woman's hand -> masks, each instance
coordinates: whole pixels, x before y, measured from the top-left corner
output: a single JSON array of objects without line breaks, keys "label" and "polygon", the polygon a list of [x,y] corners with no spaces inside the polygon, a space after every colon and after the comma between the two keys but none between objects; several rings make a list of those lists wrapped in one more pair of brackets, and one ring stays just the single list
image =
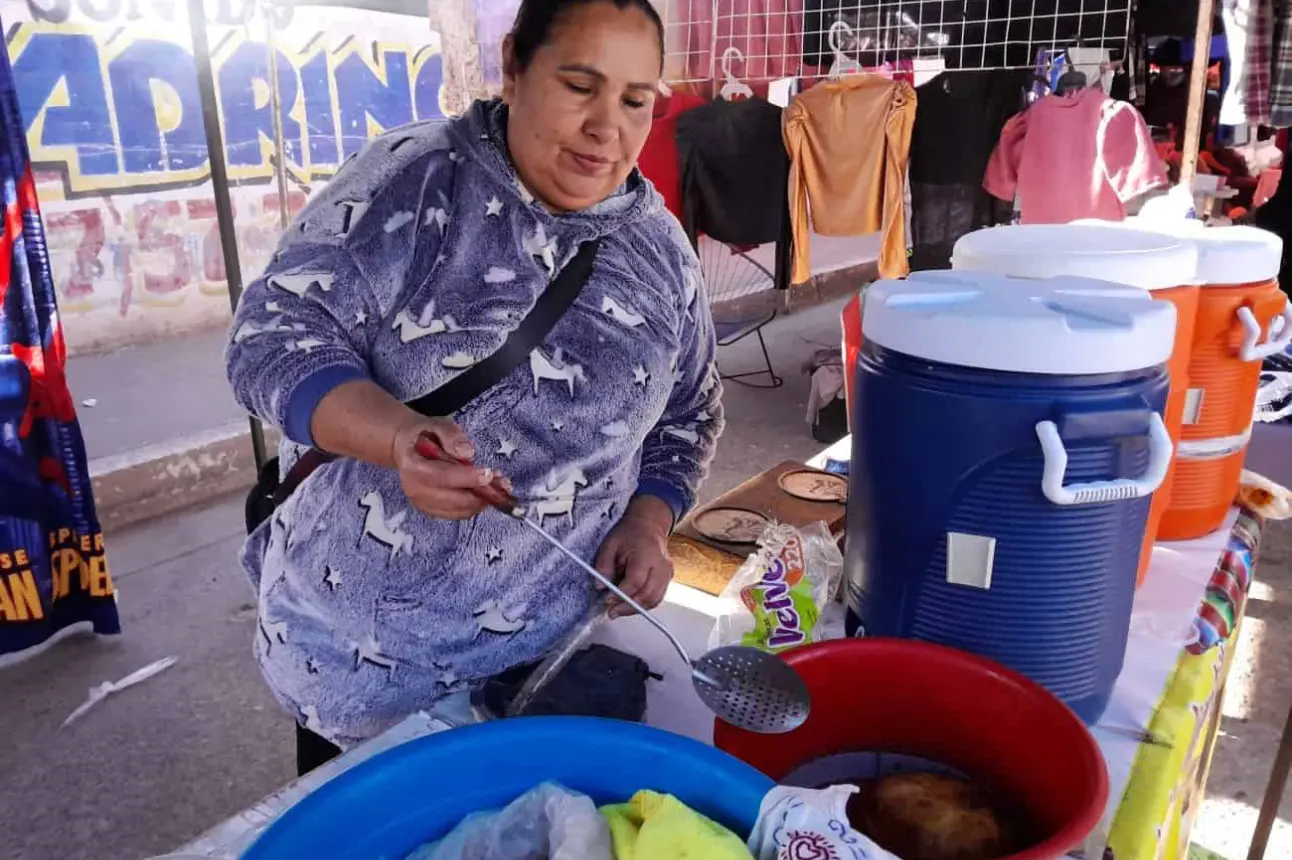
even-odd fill
[{"label": "woman's hand", "polygon": [[431,435],[445,452],[460,459],[470,461],[475,455],[474,446],[459,427],[448,419],[417,417],[402,424],[394,434],[390,456],[398,472],[403,490],[416,508],[431,517],[449,520],[469,519],[480,513],[487,504],[471,490],[489,484],[496,476],[494,470],[428,459],[416,452],[416,440],[424,433]]},{"label": "woman's hand", "polygon": [[312,415],[311,430],[315,446],[334,454],[351,457],[398,471],[403,489],[413,506],[431,517],[456,520],[474,517],[486,504],[471,492],[472,488],[488,485],[496,476],[492,470],[430,460],[416,453],[416,441],[421,434],[428,432],[450,456],[469,461],[475,456],[474,447],[460,428],[449,419],[424,417],[398,401],[370,380],[360,379],[341,384],[324,396]]},{"label": "woman's hand", "polygon": [[[632,499],[624,516],[608,535],[598,551],[594,566],[646,608],[653,608],[661,603],[675,572],[667,551],[667,540],[673,524],[673,512],[666,503],[653,497],[640,496]],[[616,618],[633,614],[633,609],[612,595],[610,602],[610,618]]]}]

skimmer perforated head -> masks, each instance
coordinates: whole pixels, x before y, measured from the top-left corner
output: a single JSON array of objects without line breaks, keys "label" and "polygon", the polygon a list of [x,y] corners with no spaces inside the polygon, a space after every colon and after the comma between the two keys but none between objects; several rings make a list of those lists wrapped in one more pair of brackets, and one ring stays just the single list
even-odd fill
[{"label": "skimmer perforated head", "polygon": [[666,625],[610,579],[583,560],[537,524],[523,517],[524,510],[505,499],[498,507],[514,516],[635,610],[668,639],[681,658],[691,667],[693,684],[702,702],[719,717],[735,726],[754,732],[769,734],[789,732],[803,724],[808,717],[810,696],[805,683],[793,668],[776,656],[747,646],[730,646],[714,649],[693,662],[686,648]]},{"label": "skimmer perforated head", "polygon": [[707,707],[723,720],[737,727],[757,733],[774,734],[792,731],[806,722],[810,709],[810,694],[804,681],[793,668],[776,655],[747,646],[726,646],[707,652],[694,663],[693,684],[699,697]]}]

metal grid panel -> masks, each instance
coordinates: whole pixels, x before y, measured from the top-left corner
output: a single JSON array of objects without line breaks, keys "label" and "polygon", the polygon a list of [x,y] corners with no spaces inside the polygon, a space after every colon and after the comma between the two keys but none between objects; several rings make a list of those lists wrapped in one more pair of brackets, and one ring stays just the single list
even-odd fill
[{"label": "metal grid panel", "polygon": [[717,4],[712,0],[652,0],[663,20],[665,29],[665,79],[674,82],[707,82],[714,79],[715,71],[713,60],[714,31],[713,24]]},{"label": "metal grid panel", "polygon": [[1073,47],[1108,50],[1113,60],[1122,59],[1133,0],[658,0],[668,31],[666,75],[672,81],[721,81],[729,75],[746,82],[761,82],[782,77],[825,78],[833,72],[900,64],[907,68],[939,61],[947,67],[965,69],[1031,68],[1037,65],[1038,51],[1058,52]]}]

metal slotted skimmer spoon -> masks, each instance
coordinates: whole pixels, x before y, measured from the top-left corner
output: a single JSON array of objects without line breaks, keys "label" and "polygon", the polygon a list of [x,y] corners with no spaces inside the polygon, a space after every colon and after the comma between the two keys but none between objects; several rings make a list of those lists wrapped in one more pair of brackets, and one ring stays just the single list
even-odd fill
[{"label": "metal slotted skimmer spoon", "polygon": [[[721,719],[737,727],[756,733],[773,734],[793,731],[806,721],[810,708],[810,696],[805,683],[795,670],[775,655],[748,646],[727,646],[711,650],[694,661],[675,634],[652,613],[623,591],[612,581],[583,560],[537,524],[525,517],[525,508],[519,505],[499,478],[475,492],[492,507],[520,521],[594,578],[663,634],[691,670],[693,686],[700,700]],[[461,462],[446,453],[433,437],[424,434],[417,442],[418,453],[430,459],[452,462]]]}]

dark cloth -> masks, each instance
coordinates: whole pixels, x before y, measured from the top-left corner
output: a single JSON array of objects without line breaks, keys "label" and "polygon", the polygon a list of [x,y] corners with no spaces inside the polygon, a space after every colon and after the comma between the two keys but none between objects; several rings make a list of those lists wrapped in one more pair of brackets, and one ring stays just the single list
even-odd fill
[{"label": "dark cloth", "polygon": [[677,121],[677,142],[683,200],[683,226],[693,243],[700,233],[731,245],[755,245],[777,242],[788,219],[788,186],[789,162],[781,131],[782,109],[765,101],[754,99],[732,102],[717,100],[682,114]]},{"label": "dark cloth", "polygon": [[[1193,36],[1195,32],[1199,6],[1198,0],[1139,0],[1136,11],[1136,25],[1139,32],[1147,37],[1166,36]],[[1220,4],[1215,6],[1219,10]]]},{"label": "dark cloth", "polygon": [[[1188,73],[1180,74],[1159,74],[1149,86],[1143,114],[1145,121],[1151,126],[1164,129],[1174,128],[1173,138],[1178,148],[1184,148],[1184,136],[1188,107]],[[1216,127],[1221,105],[1220,97],[1215,92],[1209,92],[1205,95],[1202,111],[1202,124],[1200,128],[1200,143],[1205,141],[1207,133]]]},{"label": "dark cloth", "polygon": [[911,233],[913,270],[948,267],[953,243],[971,230],[1010,221],[1013,204],[999,202],[982,188],[983,175],[1005,122],[1023,108],[1023,93],[1031,77],[1028,70],[948,71],[917,88],[917,113],[912,136],[910,169],[912,204]]},{"label": "dark cloth", "polygon": [[1279,276],[1280,288],[1292,298],[1292,177],[1292,170],[1285,168],[1282,172],[1279,184],[1273,196],[1262,206],[1255,211],[1254,219],[1255,225],[1278,235],[1284,239],[1282,260]]},{"label": "dark cloth", "polygon": [[1024,92],[1030,80],[1031,70],[966,71],[944,72],[916,89],[917,109],[910,150],[910,174],[913,182],[936,184],[981,183],[988,162],[1006,121],[1024,108]]},{"label": "dark cloth", "polygon": [[929,185],[911,182],[912,203],[911,226],[911,270],[918,271],[950,268],[951,256],[956,241],[968,233],[981,228],[1011,223],[1014,214],[1012,201],[998,200],[983,190],[980,182],[976,185]]},{"label": "dark cloth", "polygon": [[[638,657],[598,643],[577,652],[547,685],[538,691],[523,712],[524,716],[587,716],[641,723],[645,718],[648,679],[653,677],[648,665]],[[474,696],[473,701],[495,716],[504,715],[536,666],[524,666],[509,671],[492,679]]]},{"label": "dark cloth", "polygon": [[303,776],[324,765],[341,755],[342,751],[339,747],[317,734],[297,724],[296,729],[296,743],[298,776]]}]

